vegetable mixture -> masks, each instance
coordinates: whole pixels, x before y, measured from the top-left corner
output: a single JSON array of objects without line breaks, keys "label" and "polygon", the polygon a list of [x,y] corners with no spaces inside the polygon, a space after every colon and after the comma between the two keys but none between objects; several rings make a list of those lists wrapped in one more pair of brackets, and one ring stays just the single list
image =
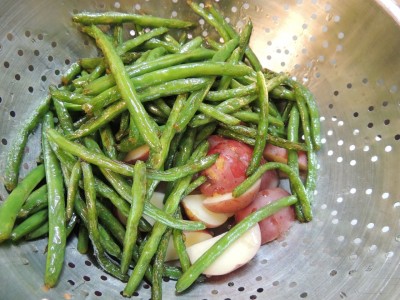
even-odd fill
[{"label": "vegetable mixture", "polygon": [[[312,199],[317,177],[316,151],[321,147],[319,116],[315,100],[309,90],[286,74],[279,74],[262,67],[250,46],[252,24],[250,19],[239,34],[213,5],[202,6],[190,1],[191,9],[216,30],[220,40],[189,35],[193,23],[181,20],[114,12],[98,13],[81,12],[72,16],[73,20],[83,32],[93,38],[102,55],[98,57],[82,58],[70,66],[63,76],[61,85],[49,87],[49,96],[43,100],[18,132],[9,153],[5,175],[5,186],[11,192],[0,207],[0,243],[9,240],[16,242],[47,237],[48,242],[44,284],[50,288],[57,285],[64,262],[67,241],[71,234],[77,234],[77,249],[82,255],[92,250],[101,269],[126,283],[123,294],[131,297],[144,279],[151,285],[153,299],[162,299],[162,277],[176,280],[176,293],[182,293],[194,283],[233,271],[252,259],[262,244],[272,241],[286,232],[295,221],[308,222],[312,220]],[[20,166],[28,136],[40,123],[42,130],[42,153],[37,166],[18,182]],[[134,26],[136,36],[126,39],[124,22]],[[290,191],[279,187],[281,179],[289,179]],[[235,225],[228,230],[227,222]]]}]

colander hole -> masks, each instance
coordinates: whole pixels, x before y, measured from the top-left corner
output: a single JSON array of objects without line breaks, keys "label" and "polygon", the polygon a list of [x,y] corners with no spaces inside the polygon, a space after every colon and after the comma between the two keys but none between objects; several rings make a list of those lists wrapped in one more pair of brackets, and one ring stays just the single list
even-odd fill
[{"label": "colander hole", "polygon": [[33,65],[29,65],[28,68],[29,71],[34,71],[34,66]]},{"label": "colander hole", "polygon": [[358,112],[354,112],[353,115],[354,117],[358,117],[359,115],[359,113]]},{"label": "colander hole", "polygon": [[92,264],[90,261],[86,260],[85,261],[85,265],[87,266],[91,266]]},{"label": "colander hole", "polygon": [[44,74],[42,77],[41,75],[41,79],[44,83],[47,79],[47,78]]},{"label": "colander hole", "polygon": [[371,162],[375,162],[378,161],[378,157],[376,156],[372,156],[371,158]]},{"label": "colander hole", "polygon": [[391,85],[390,92],[392,93],[396,93],[398,89],[399,88],[395,85],[393,85],[392,87]]},{"label": "colander hole", "polygon": [[151,287],[147,284],[144,284],[143,287],[144,289],[148,289]]},{"label": "colander hole", "polygon": [[245,288],[243,287],[239,287],[238,290],[239,291],[241,292],[245,290]]},{"label": "colander hole", "polygon": [[257,299],[257,296],[256,295],[252,295],[251,294],[250,299]]},{"label": "colander hole", "polygon": [[331,110],[333,108],[333,104],[329,104],[328,106]]},{"label": "colander hole", "polygon": [[101,280],[106,281],[107,281],[108,278],[106,277],[108,276],[102,275],[100,277]]},{"label": "colander hole", "polygon": [[211,291],[211,294],[215,295],[218,294],[218,290],[215,290],[215,289]]},{"label": "colander hole", "polygon": [[259,293],[261,293],[265,290],[262,288],[258,288],[257,291]]},{"label": "colander hole", "polygon": [[280,282],[279,284],[279,281],[273,281],[272,285],[275,286],[279,286]]},{"label": "colander hole", "polygon": [[73,286],[75,285],[75,282],[72,280],[70,279],[66,281],[68,282],[68,283]]},{"label": "colander hole", "polygon": [[12,41],[14,39],[14,35],[12,33],[8,33],[7,35],[7,39],[10,41]]},{"label": "colander hole", "polygon": [[345,86],[349,89],[353,88],[352,87],[352,83],[349,83]]},{"label": "colander hole", "polygon": [[55,75],[58,75],[56,76],[60,75],[60,70],[57,69],[54,71]]},{"label": "colander hole", "polygon": [[7,145],[8,141],[7,143],[7,139],[3,138],[2,139],[2,143],[3,145]]},{"label": "colander hole", "polygon": [[15,78],[18,82],[21,78],[20,74],[16,74],[15,77]]},{"label": "colander hole", "polygon": [[28,29],[26,32],[25,30],[25,35],[26,37],[30,37],[31,35],[31,33]]},{"label": "colander hole", "polygon": [[338,236],[337,239],[339,242],[343,242],[344,240],[344,236]]},{"label": "colander hole", "polygon": [[40,55],[40,51],[36,49],[35,51],[34,49],[34,54],[35,56],[39,56]]},{"label": "colander hole", "polygon": [[385,147],[385,152],[387,152],[387,153],[392,151],[392,146],[389,145]]},{"label": "colander hole", "polygon": [[304,292],[300,294],[300,298],[307,298],[308,294],[307,292]]},{"label": "colander hole", "polygon": [[5,61],[4,63],[4,67],[7,68],[9,68],[10,65],[8,61]]},{"label": "colander hole", "polygon": [[337,211],[335,210],[331,212],[332,217],[333,216],[336,216],[337,215]]},{"label": "colander hole", "polygon": [[[140,4],[136,4],[135,7],[136,10],[140,10],[141,9],[141,5]],[[174,3],[177,3],[177,0],[173,0]]]},{"label": "colander hole", "polygon": [[67,65],[71,64],[70,63],[70,60],[69,59],[65,59],[64,63]]},{"label": "colander hole", "polygon": [[332,221],[332,224],[337,225],[339,222],[340,221],[336,218],[335,217]]},{"label": "colander hole", "polygon": [[31,94],[32,92],[33,94],[34,88],[30,86],[29,88],[28,86],[28,90]]},{"label": "colander hole", "polygon": [[54,58],[52,58],[54,57],[50,55],[49,57],[48,55],[48,61],[51,62],[52,62]]},{"label": "colander hole", "polygon": [[23,49],[22,51],[21,49],[17,51],[17,53],[19,56],[23,56]]},{"label": "colander hole", "polygon": [[69,262],[68,265],[70,268],[75,268],[75,264],[71,262]]},{"label": "colander hole", "polygon": [[353,240],[354,243],[358,245],[359,244],[361,244],[362,240],[359,238],[357,238]]},{"label": "colander hole", "polygon": [[95,295],[100,297],[101,295],[102,297],[102,292],[98,291],[95,291],[94,293]]},{"label": "colander hole", "polygon": [[234,286],[234,282],[229,282],[228,285],[230,287]]},{"label": "colander hole", "polygon": [[396,139],[394,140],[400,140],[400,134],[396,134],[394,138]]},{"label": "colander hole", "polygon": [[380,230],[384,233],[385,233],[389,231],[390,229],[390,227],[389,226],[385,226]]},{"label": "colander hole", "polygon": [[13,116],[13,119],[16,115],[15,111],[10,111],[10,113],[9,113],[12,118]]},{"label": "colander hole", "polygon": [[84,281],[90,281],[91,279],[89,276],[85,275],[82,277]]},{"label": "colander hole", "polygon": [[383,107],[386,107],[388,105],[388,101],[383,101],[382,104]]}]

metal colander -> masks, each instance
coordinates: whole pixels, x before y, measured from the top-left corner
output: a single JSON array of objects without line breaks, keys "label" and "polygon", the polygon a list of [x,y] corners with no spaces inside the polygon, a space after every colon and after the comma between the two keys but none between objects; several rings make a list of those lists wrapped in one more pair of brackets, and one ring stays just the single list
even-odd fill
[{"label": "metal colander", "polygon": [[[319,154],[319,176],[314,205],[315,220],[306,224],[295,224],[285,238],[264,246],[250,263],[232,274],[212,279],[203,284],[198,284],[187,293],[179,295],[180,299],[400,299],[400,187],[400,160],[398,156],[400,152],[400,14],[395,2],[388,0],[336,0],[234,1],[215,1],[231,23],[240,29],[249,16],[254,24],[252,46],[264,66],[277,71],[289,72],[311,89],[318,101],[323,129],[323,147]],[[64,70],[78,58],[96,55],[97,51],[89,38],[81,34],[71,20],[71,13],[82,11],[105,11],[112,10],[154,14],[159,16],[194,20],[199,23],[196,34],[215,35],[214,31],[189,10],[184,0],[153,1],[53,0],[2,0],[0,12],[0,170],[4,169],[5,157],[19,125],[46,94],[49,85],[58,83]],[[80,255],[76,250],[76,239],[68,243],[64,269],[57,287],[48,291],[43,288],[46,240],[19,244],[5,244],[0,246],[0,299],[120,299],[124,284],[98,269],[90,257]],[[25,154],[21,177],[34,165],[39,152],[39,132],[31,135]],[[175,282],[164,282],[163,290],[166,300],[178,297],[174,291]],[[150,287],[143,283],[134,298],[150,299]],[[0,198],[5,200],[7,193],[1,183]]]}]

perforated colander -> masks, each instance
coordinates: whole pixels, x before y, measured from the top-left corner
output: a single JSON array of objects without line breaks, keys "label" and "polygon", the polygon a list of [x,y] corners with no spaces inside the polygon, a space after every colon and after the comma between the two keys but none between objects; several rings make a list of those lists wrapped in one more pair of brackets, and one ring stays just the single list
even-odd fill
[{"label": "perforated colander", "polygon": [[[250,263],[232,274],[212,279],[203,284],[198,284],[187,293],[179,295],[180,299],[400,299],[400,192],[399,163],[400,143],[400,43],[399,8],[391,0],[338,0],[230,1],[222,0],[217,3],[231,23],[239,29],[244,25],[247,17],[251,17],[254,27],[252,46],[264,66],[277,71],[289,72],[311,89],[318,101],[323,129],[323,147],[319,154],[319,180],[314,205],[315,218],[311,223],[294,225],[285,238],[265,245]],[[46,94],[50,84],[57,84],[63,71],[77,58],[97,55],[96,50],[89,38],[83,36],[71,21],[71,14],[80,11],[123,11],[154,14],[159,16],[194,20],[200,24],[196,30],[203,35],[215,35],[214,31],[192,13],[183,0],[156,1],[38,0],[1,0],[0,16],[0,170],[4,169],[5,156],[19,125]],[[123,284],[97,268],[90,257],[80,255],[76,250],[76,239],[68,243],[64,269],[57,287],[48,291],[43,288],[46,241],[36,241],[17,245],[8,244],[0,246],[0,299],[122,299]],[[39,152],[39,135],[37,131],[30,138],[23,161],[21,177],[34,165]],[[174,282],[165,282],[163,288],[165,299],[175,299]],[[150,299],[150,287],[144,283],[133,297],[142,299]],[[7,193],[1,183],[0,198],[5,200]]]}]

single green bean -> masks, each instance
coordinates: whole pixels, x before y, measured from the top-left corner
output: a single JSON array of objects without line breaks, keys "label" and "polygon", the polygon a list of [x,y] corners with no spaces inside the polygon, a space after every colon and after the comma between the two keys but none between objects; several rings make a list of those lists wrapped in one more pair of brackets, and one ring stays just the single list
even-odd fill
[{"label": "single green bean", "polygon": [[[228,114],[222,111],[217,109],[213,106],[208,104],[202,103],[201,103],[198,110],[202,113],[208,116],[212,119],[219,121],[228,125],[238,125],[241,121],[235,117]],[[203,125],[205,124],[200,124]]]},{"label": "single green bean", "polygon": [[117,141],[123,140],[121,139],[128,134],[130,118],[130,114],[129,111],[126,111],[123,113],[122,114],[120,119],[119,130],[116,132],[115,137]]},{"label": "single green bean", "polygon": [[87,25],[96,24],[119,24],[127,22],[131,22],[137,25],[144,26],[157,27],[180,28],[185,28],[193,26],[194,24],[190,22],[184,21],[177,19],[169,19],[156,17],[148,15],[128,14],[127,13],[113,12],[94,13],[88,12],[81,12],[73,15],[72,19],[75,22]]},{"label": "single green bean", "polygon": [[161,48],[165,49],[166,52],[171,53],[177,53],[180,49],[180,47],[166,41],[160,40],[156,38],[152,38],[144,43],[143,48],[144,49],[152,49]]},{"label": "single green bean", "polygon": [[162,300],[162,291],[164,264],[166,254],[169,242],[171,235],[171,229],[167,229],[163,235],[161,239],[156,253],[155,254],[153,266],[153,273],[151,289],[152,292],[151,295],[152,300]]},{"label": "single green bean", "polygon": [[40,211],[35,213],[16,226],[13,230],[10,237],[13,242],[17,242],[18,241],[25,236],[38,228],[44,223],[45,223],[48,217],[48,214],[47,209],[44,209]]},{"label": "single green bean", "polygon": [[132,256],[133,247],[135,245],[138,233],[138,225],[144,209],[144,204],[146,196],[146,187],[147,183],[146,176],[146,167],[145,163],[141,161],[137,161],[134,167],[134,172],[132,190],[132,201],[129,215],[127,220],[126,229],[126,233],[124,239],[122,256],[121,261],[121,271],[124,275],[127,273]]},{"label": "single green bean", "polygon": [[209,92],[205,98],[205,100],[210,101],[222,101],[236,97],[242,97],[255,94],[257,93],[257,85],[254,83],[252,84],[231,89],[222,90],[214,91],[209,91]]},{"label": "single green bean", "polygon": [[282,198],[263,207],[252,213],[232,228],[220,239],[211,247],[198,259],[193,264],[178,280],[176,284],[176,291],[180,293],[187,289],[200,275],[205,269],[209,266],[231,245],[253,226],[258,226],[257,223],[284,208],[294,204],[298,199],[294,196],[290,196],[288,197]]},{"label": "single green bean", "polygon": [[200,48],[201,50],[201,46],[203,42],[203,38],[199,36],[197,36],[192,39],[192,40],[187,41],[186,43],[182,45],[180,50],[179,53],[185,53],[191,51],[195,51],[193,50]]},{"label": "single green bean", "polygon": [[71,134],[74,132],[74,128],[72,118],[65,105],[65,103],[53,98],[53,103],[59,123],[62,129],[64,134]]},{"label": "single green bean", "polygon": [[67,85],[78,75],[79,75],[82,69],[80,64],[78,63],[80,62],[73,62],[69,67],[64,73],[61,78],[61,81],[63,85]]},{"label": "single green bean", "polygon": [[85,225],[84,224],[80,224],[79,226],[78,239],[77,244],[77,248],[78,252],[82,254],[86,254],[88,252],[89,248],[89,234],[87,229]]},{"label": "single green bean", "polygon": [[[177,254],[178,254],[179,261],[183,272],[185,272],[190,266],[191,265],[189,257],[186,251],[186,247],[184,237],[184,233],[180,230],[174,229],[172,230],[173,244],[175,249]],[[177,210],[177,217],[182,218],[181,212],[179,208]]]},{"label": "single green bean", "polygon": [[302,207],[305,221],[312,221],[312,212],[308,194],[298,174],[287,165],[282,163],[272,162],[268,162],[268,163],[261,165],[255,172],[239,185],[234,189],[232,193],[235,198],[241,195],[257,181],[267,170],[277,169],[287,174],[297,196]]},{"label": "single green bean", "polygon": [[47,191],[47,185],[45,184],[40,187],[32,192],[27,198],[19,212],[17,217],[20,218],[24,218],[31,214],[36,212],[48,206]]},{"label": "single green bean", "polygon": [[36,229],[30,232],[26,235],[25,236],[25,240],[34,240],[42,237],[48,234],[49,230],[49,225],[48,221],[46,221]]},{"label": "single green bean", "polygon": [[78,159],[71,171],[70,179],[67,186],[66,210],[66,220],[68,220],[72,217],[74,205],[74,202],[79,189],[79,181],[81,178],[81,171],[80,162]]},{"label": "single green bean", "polygon": [[258,101],[258,105],[260,109],[260,115],[259,122],[257,128],[257,134],[255,139],[255,143],[253,153],[248,167],[246,171],[246,175],[248,176],[255,172],[259,165],[260,165],[264,149],[267,141],[268,125],[268,118],[269,104],[268,91],[265,79],[263,74],[260,70],[257,73],[257,83],[259,94]]},{"label": "single green bean", "polygon": [[114,257],[119,258],[121,257],[121,250],[118,244],[114,241],[112,237],[109,233],[104,227],[99,224],[100,243],[104,249],[105,252]]},{"label": "single green bean", "polygon": [[66,227],[65,204],[63,177],[59,161],[50,146],[48,138],[46,134],[47,130],[54,130],[54,122],[52,112],[47,112],[44,117],[42,131],[42,148],[48,193],[48,208],[49,234],[46,263],[44,282],[47,287],[54,287],[57,283],[61,273],[64,261],[66,242]]},{"label": "single green bean", "polygon": [[108,157],[112,159],[117,159],[116,141],[115,140],[110,125],[106,125],[100,129],[100,135],[103,147],[104,152],[107,156]]},{"label": "single green bean", "polygon": [[278,86],[271,91],[271,96],[272,98],[289,100],[289,101],[293,101],[297,100],[295,98],[294,92],[288,89],[283,86]]},{"label": "single green bean", "polygon": [[59,89],[53,86],[52,85],[49,89],[52,97],[62,102],[64,102],[81,105],[87,103],[91,101],[92,97],[84,95],[80,93],[73,92],[63,89]]},{"label": "single green bean", "polygon": [[154,121],[149,116],[138,98],[134,85],[131,82],[122,62],[114,48],[105,35],[100,29],[93,25],[91,25],[89,34],[95,38],[97,44],[103,52],[104,55],[109,63],[109,66],[115,79],[122,98],[127,104],[129,110],[134,119],[135,123],[146,142],[151,148],[156,150],[160,148],[160,144],[158,136],[158,128]]},{"label": "single green bean", "polygon": [[38,106],[31,112],[29,117],[23,123],[18,125],[19,129],[15,135],[10,148],[7,155],[6,164],[4,171],[4,184],[8,191],[12,191],[17,185],[21,161],[23,156],[25,146],[27,142],[29,134],[34,130],[44,114],[44,113],[48,111],[51,99],[48,95],[46,98],[42,100]]}]

